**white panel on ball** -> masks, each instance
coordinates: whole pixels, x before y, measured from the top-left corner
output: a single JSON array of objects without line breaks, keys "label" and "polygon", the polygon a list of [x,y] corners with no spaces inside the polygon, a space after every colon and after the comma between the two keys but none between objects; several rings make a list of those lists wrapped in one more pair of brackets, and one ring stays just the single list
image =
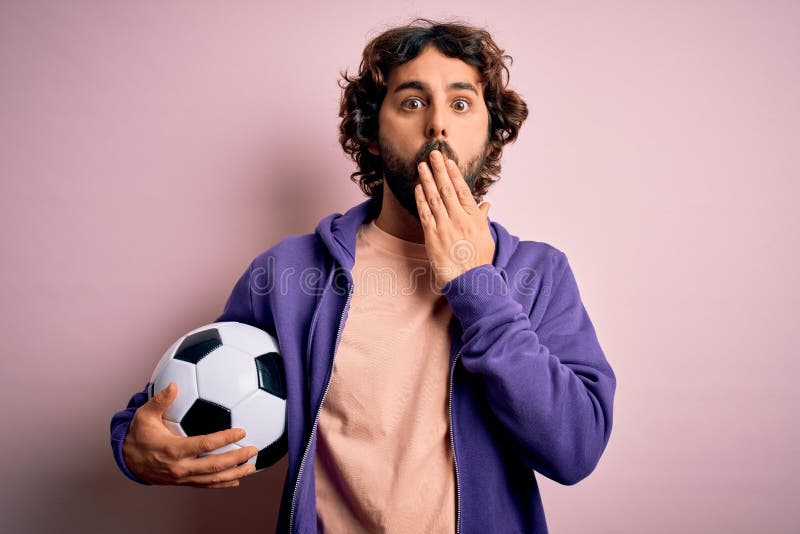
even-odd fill
[{"label": "white panel on ball", "polygon": [[260,389],[232,408],[231,413],[231,421],[232,427],[248,428],[244,442],[256,446],[259,450],[271,444],[279,438],[284,431],[286,410],[285,401]]},{"label": "white panel on ball", "polygon": [[261,330],[242,323],[232,322],[218,323],[218,331],[224,345],[231,346],[250,354],[256,355],[260,355],[272,352],[279,352],[277,345],[269,334]]},{"label": "white panel on ball", "polygon": [[[197,378],[198,392],[201,398],[225,407],[230,407],[235,405],[246,396],[258,388],[258,379],[253,355],[248,354],[234,348],[223,345],[214,350],[197,363]],[[225,376],[228,380],[223,381],[219,378]]]},{"label": "white panel on ball", "polygon": [[198,397],[198,390],[196,380],[196,366],[190,363],[173,359],[166,362],[161,370],[154,383],[154,393],[157,393],[167,387],[170,382],[175,382],[178,386],[178,394],[175,400],[167,409],[163,418],[176,422],[180,422],[183,417]]},{"label": "white panel on ball", "polygon": [[159,361],[156,366],[150,380],[150,383],[154,383],[157,376],[163,366],[174,356],[175,352],[185,337],[185,336],[180,338],[171,345],[164,354]]}]

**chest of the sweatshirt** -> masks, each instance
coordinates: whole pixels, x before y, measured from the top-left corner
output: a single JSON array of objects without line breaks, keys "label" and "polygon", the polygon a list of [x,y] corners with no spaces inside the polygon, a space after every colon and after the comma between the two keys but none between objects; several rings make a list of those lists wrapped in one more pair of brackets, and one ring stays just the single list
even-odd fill
[{"label": "chest of the sweatshirt", "polygon": [[[363,322],[363,316],[356,318],[357,310],[353,308],[364,301],[355,294],[357,290],[351,282],[347,287],[328,287],[315,304],[315,309],[307,324],[305,336],[302,358],[300,365],[306,377],[307,393],[311,406],[317,405],[330,377],[337,352],[349,320]],[[460,346],[460,326],[453,317],[445,335],[450,341],[448,349],[451,363]],[[452,314],[442,314],[452,318]],[[382,320],[376,316],[376,320]]]},{"label": "chest of the sweatshirt", "polygon": [[[331,371],[336,349],[347,322],[356,288],[353,278],[340,269],[333,273],[328,272],[323,279],[327,279],[323,288],[315,286],[310,289],[299,286],[282,298],[285,305],[280,307],[286,312],[290,309],[292,313],[282,318],[276,317],[279,322],[284,322],[284,327],[292,331],[292,344],[297,353],[292,355],[298,359],[295,369],[302,372],[305,376],[306,394],[310,402],[310,406],[316,406],[323,392]],[[540,287],[536,287],[531,291],[520,292],[514,291],[513,281],[520,275],[514,272],[500,271],[509,284],[510,296],[521,305],[524,313],[529,314],[541,295]],[[452,330],[451,359],[456,355],[459,348],[461,335],[459,321],[454,317]]]}]

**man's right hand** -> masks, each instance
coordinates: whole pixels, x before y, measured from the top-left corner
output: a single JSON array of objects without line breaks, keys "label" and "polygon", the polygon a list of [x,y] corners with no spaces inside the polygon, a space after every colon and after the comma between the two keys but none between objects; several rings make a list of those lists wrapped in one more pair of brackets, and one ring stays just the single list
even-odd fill
[{"label": "man's right hand", "polygon": [[255,466],[249,463],[242,464],[259,452],[254,446],[243,447],[234,451],[198,457],[201,453],[207,453],[225,445],[236,442],[245,436],[244,429],[234,428],[205,435],[190,437],[180,437],[172,433],[162,421],[163,414],[177,396],[178,384],[170,383],[168,387],[161,391],[136,411],[123,445],[123,459],[129,470],[142,481],[152,484],[183,485],[207,488],[237,487],[241,478],[255,472]]}]

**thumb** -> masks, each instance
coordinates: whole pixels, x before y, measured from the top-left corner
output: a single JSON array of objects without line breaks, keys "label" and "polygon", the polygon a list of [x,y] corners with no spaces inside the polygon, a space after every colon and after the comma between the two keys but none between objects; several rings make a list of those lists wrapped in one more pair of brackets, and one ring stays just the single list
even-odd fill
[{"label": "thumb", "polygon": [[170,382],[167,386],[156,394],[149,402],[154,410],[156,412],[160,415],[164,413],[169,406],[170,406],[177,396],[178,390],[177,384]]},{"label": "thumb", "polygon": [[488,217],[488,213],[491,207],[491,206],[490,202],[486,201],[484,201],[478,206],[482,213],[483,217]]}]

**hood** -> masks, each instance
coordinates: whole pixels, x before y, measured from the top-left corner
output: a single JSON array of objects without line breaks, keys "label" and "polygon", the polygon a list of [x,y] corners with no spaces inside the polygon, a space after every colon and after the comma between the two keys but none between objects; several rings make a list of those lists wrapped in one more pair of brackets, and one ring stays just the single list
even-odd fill
[{"label": "hood", "polygon": [[[344,214],[334,213],[323,218],[318,224],[315,231],[337,262],[349,271],[352,270],[355,260],[356,234],[359,226],[376,218],[380,211],[380,206],[376,200],[371,198],[347,210]],[[493,261],[493,266],[505,269],[511,256],[515,251],[519,242],[519,238],[511,234],[502,226],[489,218],[490,231],[495,242],[495,253]]]}]

